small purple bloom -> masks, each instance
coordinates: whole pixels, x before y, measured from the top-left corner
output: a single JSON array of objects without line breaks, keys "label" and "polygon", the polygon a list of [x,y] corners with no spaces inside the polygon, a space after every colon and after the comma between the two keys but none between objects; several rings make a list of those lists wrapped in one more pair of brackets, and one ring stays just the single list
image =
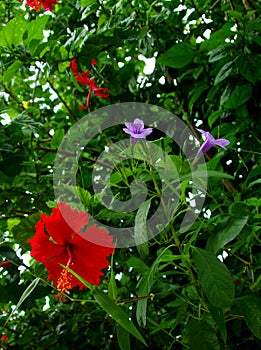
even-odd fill
[{"label": "small purple bloom", "polygon": [[221,147],[225,149],[226,149],[226,147],[230,142],[229,140],[225,139],[216,139],[208,132],[201,129],[195,129],[198,130],[203,136],[204,142],[201,146],[197,154],[197,156],[201,153],[199,152],[205,153],[209,151],[212,147],[217,146]]},{"label": "small purple bloom", "polygon": [[132,144],[136,144],[136,143],[140,138],[144,138],[144,139],[151,133],[153,129],[151,128],[144,129],[144,122],[141,120],[137,118],[133,121],[135,122],[126,122],[125,124],[126,128],[123,128],[123,131],[131,136],[130,140]]}]

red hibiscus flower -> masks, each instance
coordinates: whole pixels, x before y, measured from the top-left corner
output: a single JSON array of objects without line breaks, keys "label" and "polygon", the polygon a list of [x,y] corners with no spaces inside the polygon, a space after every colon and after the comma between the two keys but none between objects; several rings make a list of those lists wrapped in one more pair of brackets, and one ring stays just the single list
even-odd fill
[{"label": "red hibiscus flower", "polygon": [[54,8],[53,9],[53,4],[57,4],[56,0],[25,0],[27,1],[27,5],[34,9],[34,10],[39,11],[42,6],[44,10],[48,10],[52,11]]},{"label": "red hibiscus flower", "polygon": [[89,71],[83,72],[85,71],[82,71],[80,76],[77,66],[76,59],[73,59],[70,65],[75,76],[77,81],[84,85],[90,85],[91,79],[89,77],[90,73]]},{"label": "red hibiscus flower", "polygon": [[[73,59],[70,65],[73,73],[74,73],[76,80],[80,83],[84,85],[88,85],[90,88],[87,96],[85,105],[84,106],[80,106],[79,109],[86,109],[90,107],[90,102],[91,92],[93,91],[95,95],[104,98],[108,98],[109,96],[108,92],[108,88],[103,88],[98,87],[96,83],[96,79],[91,79],[90,76],[90,72],[88,71],[84,72],[83,70],[80,75],[77,66],[76,59]],[[93,58],[92,60],[92,64],[96,66],[97,63]]]},{"label": "red hibiscus flower", "polygon": [[0,338],[0,347],[1,349],[5,349],[6,342],[7,343],[11,342],[10,341],[7,335],[3,334]]},{"label": "red hibiscus flower", "polygon": [[[57,208],[53,208],[51,216],[42,214],[36,225],[36,233],[34,237],[28,240],[32,247],[31,254],[37,261],[43,263],[49,273],[48,279],[54,280],[54,284],[61,292],[65,292],[77,286],[81,289],[87,287],[68,271],[59,265],[62,264],[69,267],[88,282],[95,285],[100,285],[100,277],[104,274],[101,270],[109,266],[109,262],[106,257],[112,254],[114,249],[112,238],[105,229],[101,229],[95,226],[88,227],[84,232],[79,233],[83,227],[87,225],[89,221],[87,213],[74,210],[64,202],[60,202]],[[99,237],[102,246],[92,243],[92,237]],[[64,215],[69,223],[70,221],[70,227],[62,216]]]}]

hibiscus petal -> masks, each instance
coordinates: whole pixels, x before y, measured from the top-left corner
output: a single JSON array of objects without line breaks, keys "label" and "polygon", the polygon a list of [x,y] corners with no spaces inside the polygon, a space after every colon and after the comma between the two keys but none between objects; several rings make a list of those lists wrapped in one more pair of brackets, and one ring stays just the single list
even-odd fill
[{"label": "hibiscus petal", "polygon": [[[79,232],[83,227],[87,225],[89,221],[87,213],[83,212],[78,212],[76,209],[72,211],[71,207],[64,202],[60,202],[58,205],[58,208],[53,208],[52,213],[49,217],[45,216],[44,221],[48,232],[53,239],[59,244],[63,244],[70,241],[73,237],[75,233]],[[61,236],[61,231],[63,233]]]},{"label": "hibiscus petal", "polygon": [[57,244],[52,240],[50,240],[50,236],[45,232],[45,225],[43,219],[47,216],[43,214],[41,216],[41,220],[38,221],[35,227],[36,228],[36,232],[35,236],[31,239],[28,240],[29,244],[31,244],[32,248],[31,252],[30,253],[36,260],[43,263],[44,264],[56,257],[60,256],[62,254],[63,248],[63,247]]}]

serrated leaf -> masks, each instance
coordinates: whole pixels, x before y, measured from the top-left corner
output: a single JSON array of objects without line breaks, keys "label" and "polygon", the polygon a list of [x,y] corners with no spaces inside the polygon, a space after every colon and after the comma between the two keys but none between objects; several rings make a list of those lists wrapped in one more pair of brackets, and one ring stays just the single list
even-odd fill
[{"label": "serrated leaf", "polygon": [[211,304],[218,308],[222,308],[230,306],[233,301],[234,297],[235,289],[234,283],[229,271],[225,265],[212,253],[208,251],[204,250],[200,248],[192,247],[192,257],[198,276],[199,281],[208,299]]},{"label": "serrated leaf", "polygon": [[246,322],[249,328],[252,332],[257,338],[261,339],[261,300],[260,296],[256,295],[246,295],[235,299],[235,301],[246,320]]},{"label": "serrated leaf", "polygon": [[93,295],[96,300],[101,307],[109,314],[110,314],[115,321],[122,326],[125,330],[131,334],[139,340],[145,345],[147,346],[146,342],[145,341],[140,333],[136,328],[133,323],[129,320],[128,316],[125,312],[120,306],[115,304],[114,302],[107,294],[96,288],[93,292]]},{"label": "serrated leaf", "polygon": [[173,46],[158,58],[158,63],[166,65],[168,67],[176,68],[180,68],[184,67],[190,63],[193,59],[195,55],[195,51],[190,44],[186,43],[182,42],[184,43],[179,43]]}]

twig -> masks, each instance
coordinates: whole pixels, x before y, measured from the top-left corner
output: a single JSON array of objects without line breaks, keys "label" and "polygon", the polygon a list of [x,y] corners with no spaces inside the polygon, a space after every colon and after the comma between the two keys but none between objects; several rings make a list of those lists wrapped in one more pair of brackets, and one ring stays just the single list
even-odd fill
[{"label": "twig", "polygon": [[60,94],[59,92],[54,86],[50,80],[48,80],[48,82],[50,85],[52,89],[58,96],[58,97],[63,104],[66,109],[68,112],[70,116],[74,123],[75,122],[77,121],[76,118],[71,110],[68,106],[66,102]]},{"label": "twig", "polygon": [[12,93],[11,89],[10,89],[3,83],[0,84],[3,86],[3,87],[6,93],[9,94],[12,99],[24,110],[25,110],[24,106],[23,106],[22,102],[19,101],[16,96]]}]

